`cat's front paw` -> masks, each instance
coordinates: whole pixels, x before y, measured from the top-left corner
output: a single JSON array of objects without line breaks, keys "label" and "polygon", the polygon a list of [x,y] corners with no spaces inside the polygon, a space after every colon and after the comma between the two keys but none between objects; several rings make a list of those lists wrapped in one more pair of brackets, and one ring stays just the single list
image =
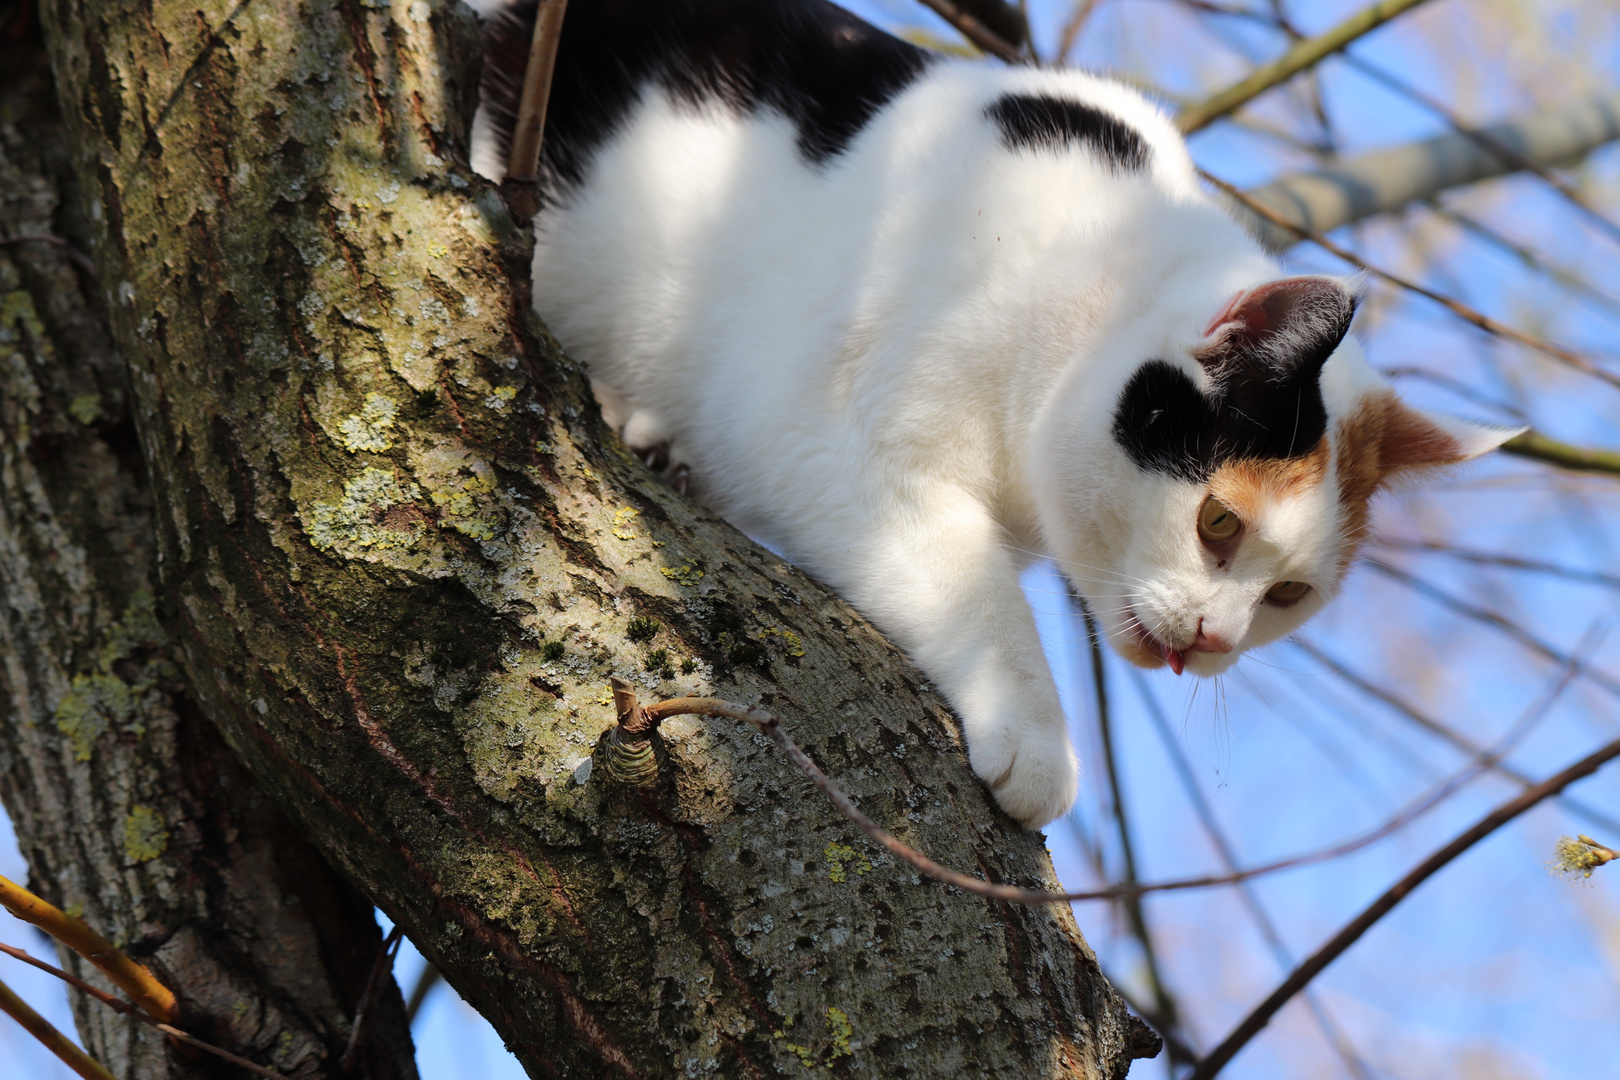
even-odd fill
[{"label": "cat's front paw", "polygon": [[969,758],[976,774],[987,783],[1002,808],[1027,828],[1036,829],[1064,814],[1075,801],[1078,783],[1078,763],[1061,720],[1036,722],[1026,720],[1005,725],[976,739],[969,730]]}]

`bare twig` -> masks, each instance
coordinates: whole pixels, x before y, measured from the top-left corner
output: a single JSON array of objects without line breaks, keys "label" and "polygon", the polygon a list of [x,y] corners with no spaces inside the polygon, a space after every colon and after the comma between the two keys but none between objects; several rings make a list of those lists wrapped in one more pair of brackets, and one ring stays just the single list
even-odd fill
[{"label": "bare twig", "polygon": [[105,973],[112,982],[130,995],[134,1003],[155,1019],[171,1024],[178,1016],[178,1005],[174,993],[156,979],[149,970],[134,961],[81,921],[68,915],[11,880],[0,875],[0,904],[17,917],[36,926],[85,958]]},{"label": "bare twig", "polygon": [[0,1011],[5,1012],[76,1073],[87,1080],[116,1080],[112,1073],[73,1043],[18,996],[4,983],[0,981]]},{"label": "bare twig", "polygon": [[1510,439],[1501,446],[1502,450],[1514,455],[1547,463],[1569,470],[1620,476],[1620,451],[1581,447],[1555,440],[1535,431],[1527,431]]},{"label": "bare twig", "polygon": [[32,956],[21,949],[0,943],[0,951],[12,957],[50,974],[87,994],[118,1012],[155,1028],[182,1042],[231,1062],[256,1074],[275,1080],[282,1080],[282,1074],[266,1068],[214,1045],[205,1042],[177,1028],[152,1018],[129,1004],[67,972]]},{"label": "bare twig", "polygon": [[1026,58],[1013,46],[992,31],[975,16],[963,10],[951,0],[920,0],[923,4],[934,11],[953,26],[978,48],[1010,64],[1018,65],[1026,62]]},{"label": "bare twig", "polygon": [[[1118,833],[1124,872],[1122,884],[1129,886],[1139,881],[1112,731],[1112,716],[1099,632],[1090,609],[1081,602],[1080,607],[1086,627],[1099,733],[1109,786],[1112,813]],[[1147,923],[1140,894],[1126,894],[1119,899],[1143,953],[1144,969],[1154,1001],[1153,1013],[1145,1014],[1162,1031],[1176,1031],[1181,1025],[1177,1005],[1163,980],[1152,936]],[[1170,1051],[1172,1065],[1192,1062],[1191,1058],[1182,1059],[1172,1044]]]},{"label": "bare twig", "polygon": [[1596,571],[1584,570],[1547,562],[1494,552],[1484,552],[1433,541],[1409,540],[1391,537],[1377,537],[1371,541],[1371,546],[1410,552],[1434,554],[1476,565],[1495,566],[1553,576],[1584,583],[1620,590],[1620,576]]},{"label": "bare twig", "polygon": [[1456,597],[1409,572],[1377,559],[1366,558],[1365,565],[1401,583],[1460,615],[1497,630],[1543,658],[1562,665],[1574,665],[1578,674],[1614,696],[1620,697],[1620,682],[1603,671],[1593,668],[1547,643],[1504,616]]},{"label": "bare twig", "polygon": [[1055,56],[1055,61],[1060,64],[1066,61],[1074,49],[1082,30],[1101,0],[1078,0],[1072,13],[1061,29],[1058,46]]},{"label": "bare twig", "polygon": [[1436,302],[1460,318],[1487,332],[1532,348],[1620,389],[1620,377],[1596,366],[1574,352],[1505,325],[1452,298],[1368,263],[1353,253],[1320,234],[1299,226],[1280,213],[1227,182],[1203,170],[1199,173],[1213,185],[1264,218],[1319,246],[1352,265],[1397,286]]},{"label": "bare twig", "polygon": [[396,924],[382,944],[372,966],[366,985],[356,1007],[355,1015],[347,1045],[340,1061],[340,1071],[346,1074],[352,1070],[359,1045],[363,1027],[385,976],[390,969],[403,937],[403,927]]},{"label": "bare twig", "polygon": [[[1361,692],[1386,704],[1399,715],[1478,762],[1485,762],[1491,770],[1527,788],[1536,782],[1521,771],[1498,760],[1493,762],[1491,752],[1451,727],[1425,714],[1391,691],[1370,681],[1342,662],[1308,641],[1296,638],[1293,644],[1336,676]],[[1620,833],[1620,822],[1570,795],[1559,795],[1557,801],[1572,812],[1603,828]]]},{"label": "bare twig", "polygon": [[1420,884],[1489,834],[1569,785],[1593,773],[1620,754],[1620,740],[1612,741],[1559,773],[1500,806],[1430,856],[1377,899],[1301,965],[1192,1071],[1187,1080],[1211,1080],[1268,1022],[1296,994]]},{"label": "bare twig", "polygon": [[1278,59],[1259,68],[1243,79],[1202,102],[1184,109],[1176,119],[1182,133],[1190,134],[1240,107],[1267,90],[1282,83],[1423,1],[1419,0],[1381,0],[1319,36],[1300,42]]},{"label": "bare twig", "polygon": [[413,1023],[429,993],[443,981],[442,973],[431,961],[425,965],[414,984],[406,1004],[406,1017],[408,1026]]},{"label": "bare twig", "polygon": [[[1132,668],[1130,674],[1156,732],[1178,775],[1179,780],[1227,873],[1236,873],[1240,869],[1236,854],[1196,779],[1186,755],[1172,731],[1158,699],[1140,670]],[[1347,1071],[1358,1080],[1371,1080],[1365,1063],[1317,996],[1306,989],[1305,1000],[1323,1036],[1339,1056]],[[1246,881],[1235,886],[1283,972],[1290,970],[1296,962],[1255,889]]]},{"label": "bare twig", "polygon": [[555,65],[556,56],[567,0],[539,0],[533,34],[502,191],[513,214],[524,222],[531,221],[538,209],[538,171],[547,106]]}]

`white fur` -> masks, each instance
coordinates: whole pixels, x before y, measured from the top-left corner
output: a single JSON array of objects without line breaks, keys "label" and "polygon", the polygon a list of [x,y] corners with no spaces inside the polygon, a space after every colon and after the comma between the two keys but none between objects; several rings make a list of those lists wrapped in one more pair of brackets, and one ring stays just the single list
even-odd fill
[{"label": "white fur", "polygon": [[[534,305],[571,353],[585,361],[633,439],[665,438],[703,501],[837,590],[894,638],[945,692],[962,718],[972,764],[1011,814],[1033,828],[1065,812],[1076,794],[1077,763],[1018,573],[1033,559],[1051,555],[1086,597],[1110,637],[1127,634],[1132,614],[1162,642],[1186,646],[1202,626],[1236,645],[1231,654],[1190,653],[1189,669],[1213,675],[1244,649],[1286,634],[1322,605],[1338,583],[1342,526],[1333,483],[1268,509],[1227,571],[1213,572],[1194,528],[1204,489],[1136,468],[1110,436],[1113,409],[1126,380],[1149,357],[1179,363],[1204,386],[1208,379],[1188,352],[1233,293],[1279,276],[1274,262],[1202,192],[1181,140],[1163,114],[1130,89],[1087,75],[941,60],[872,118],[844,153],[815,168],[799,156],[792,123],[765,110],[745,118],[719,105],[698,112],[651,89],[594,159],[585,185],[537,222]],[[1146,174],[1112,170],[1089,151],[1009,152],[982,113],[997,96],[1018,89],[1076,98],[1121,118],[1146,136],[1153,154]],[[1382,385],[1351,342],[1330,359],[1322,380],[1330,420]],[[1283,610],[1260,599],[1280,579],[1314,584],[1307,600]]]}]

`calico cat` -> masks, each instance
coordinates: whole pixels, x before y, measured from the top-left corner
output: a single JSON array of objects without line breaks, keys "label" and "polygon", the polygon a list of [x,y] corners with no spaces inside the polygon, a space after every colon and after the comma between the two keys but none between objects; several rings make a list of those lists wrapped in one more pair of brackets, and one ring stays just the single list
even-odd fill
[{"label": "calico cat", "polygon": [[[1173,123],[1133,90],[1080,72],[1012,68],[933,55],[885,34],[823,0],[573,0],[568,6],[546,124],[533,276],[536,309],[569,352],[587,363],[606,413],[638,451],[659,447],[703,502],[840,592],[904,648],[945,693],[962,719],[972,766],[1012,816],[1034,828],[1065,812],[1076,794],[1077,764],[1019,573],[1032,559],[1051,557],[1097,616],[1111,645],[1131,663],[1215,676],[1245,650],[1293,632],[1335,594],[1366,531],[1369,497],[1392,479],[1470,460],[1513,435],[1404,406],[1347,335],[1357,302],[1354,283],[1324,276],[1288,277],[1203,191]],[[481,0],[487,49],[472,164],[492,180],[501,178],[534,15],[533,1]]]}]

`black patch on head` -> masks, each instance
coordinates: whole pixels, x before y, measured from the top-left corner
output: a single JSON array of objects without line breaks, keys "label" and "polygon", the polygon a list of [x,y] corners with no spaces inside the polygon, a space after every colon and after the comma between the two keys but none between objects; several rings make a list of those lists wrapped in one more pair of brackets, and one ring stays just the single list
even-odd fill
[{"label": "black patch on head", "polygon": [[1201,484],[1224,462],[1245,458],[1285,459],[1309,454],[1326,432],[1327,415],[1320,387],[1320,370],[1347,333],[1356,306],[1353,296],[1328,279],[1294,279],[1299,283],[1252,304],[1256,324],[1267,314],[1276,320],[1259,331],[1238,322],[1196,356],[1211,378],[1210,391],[1201,390],[1187,372],[1166,360],[1151,360],[1141,366],[1127,384],[1116,406],[1113,433],[1116,441],[1139,467]]},{"label": "black patch on head", "polygon": [[1150,147],[1138,131],[1116,117],[1093,107],[1071,100],[1047,95],[1007,94],[999,98],[985,110],[985,115],[999,127],[1002,144],[1013,150],[1067,149],[1083,144],[1116,170],[1139,171],[1147,167],[1151,157]]},{"label": "black patch on head", "polygon": [[[916,79],[930,61],[926,52],[880,31],[826,0],[571,0],[565,14],[543,140],[541,178],[548,196],[582,181],[592,153],[612,135],[650,83],[693,105],[719,101],[745,114],[767,107],[786,117],[797,127],[799,150],[808,162],[819,164],[843,152],[876,111]],[[485,23],[481,96],[494,125],[502,158],[509,150],[537,6],[535,0],[520,0]]]}]

